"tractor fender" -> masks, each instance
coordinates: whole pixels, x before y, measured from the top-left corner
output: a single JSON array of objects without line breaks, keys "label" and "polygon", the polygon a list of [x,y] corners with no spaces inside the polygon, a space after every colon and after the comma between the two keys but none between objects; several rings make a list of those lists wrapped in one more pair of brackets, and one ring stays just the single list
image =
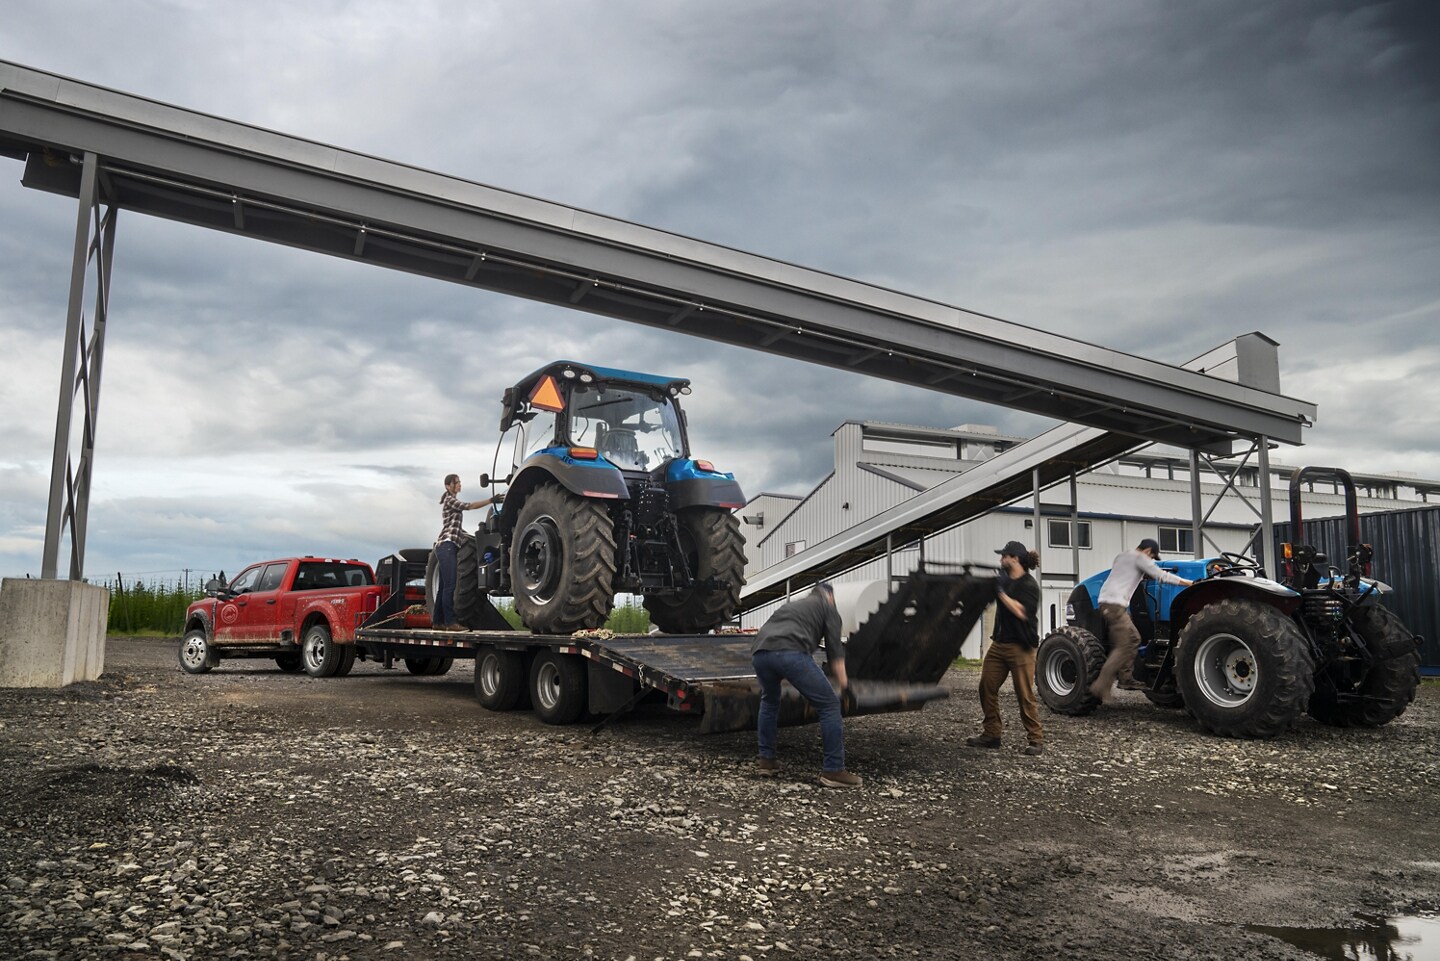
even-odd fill
[{"label": "tractor fender", "polygon": [[708,506],[735,509],[745,506],[745,498],[739,484],[732,478],[722,475],[685,478],[668,484],[671,506],[675,510],[698,506]]},{"label": "tractor fender", "polygon": [[1190,617],[1204,608],[1225,599],[1243,599],[1272,606],[1288,617],[1292,617],[1298,608],[1301,600],[1301,594],[1269,578],[1233,577],[1212,577],[1201,580],[1177,594],[1172,602],[1170,610],[1171,636],[1178,639]]},{"label": "tractor fender", "polygon": [[1097,608],[1088,587],[1082,583],[1073,589],[1067,600],[1066,620],[1068,624],[1087,630],[1097,639],[1108,645],[1106,623]]},{"label": "tractor fender", "polygon": [[520,507],[531,492],[544,483],[554,482],[580,497],[611,500],[629,500],[630,493],[620,470],[605,462],[578,461],[569,457],[542,451],[530,457],[511,481],[505,494],[504,507],[498,516],[503,530],[512,530]]}]

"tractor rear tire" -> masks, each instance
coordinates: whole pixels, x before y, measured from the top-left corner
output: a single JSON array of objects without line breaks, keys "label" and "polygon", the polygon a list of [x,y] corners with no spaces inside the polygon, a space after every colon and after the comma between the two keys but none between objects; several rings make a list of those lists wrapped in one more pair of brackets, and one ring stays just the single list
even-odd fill
[{"label": "tractor rear tire", "polygon": [[1315,687],[1315,665],[1305,637],[1292,620],[1268,604],[1230,598],[1213,603],[1191,617],[1180,634],[1176,660],[1176,680],[1187,710],[1204,730],[1224,737],[1269,738],[1284,732],[1305,709]]},{"label": "tractor rear tire", "polygon": [[528,680],[524,656],[521,652],[502,650],[486,645],[478,651],[475,663],[474,685],[476,700],[486,709],[494,711],[509,711],[519,706]]},{"label": "tractor rear tire", "polygon": [[465,534],[459,542],[457,553],[457,574],[452,599],[456,622],[472,630],[483,629],[484,625],[480,608],[488,603],[479,585],[479,557],[476,538],[473,534]]},{"label": "tractor rear tire", "polygon": [[515,610],[527,628],[538,634],[565,634],[602,627],[613,608],[616,548],[613,522],[603,502],[580,497],[549,482],[532,491],[519,509],[511,554],[511,578]]},{"label": "tractor rear tire", "polygon": [[1036,657],[1036,685],[1041,698],[1049,709],[1062,715],[1081,716],[1092,714],[1101,703],[1100,699],[1091,694],[1089,688],[1096,681],[1107,655],[1106,647],[1089,631],[1075,626],[1065,626],[1054,631],[1040,643]]},{"label": "tractor rear tire", "polygon": [[571,724],[580,719],[588,706],[588,677],[586,660],[579,655],[548,651],[536,654],[530,670],[530,691],[534,711],[543,723],[555,725]]},{"label": "tractor rear tire", "polygon": [[[1420,681],[1420,657],[1414,636],[1392,611],[1377,605],[1362,608],[1355,614],[1354,626],[1370,650],[1392,651],[1409,649],[1407,653],[1376,660],[1358,683],[1338,683],[1334,677],[1323,675],[1317,679],[1316,689],[1309,702],[1308,713],[1322,723],[1339,727],[1380,727],[1403,714],[1415,697]],[[1341,693],[1363,696],[1365,700],[1357,702],[1343,702],[1337,697]]]},{"label": "tractor rear tire", "polygon": [[653,622],[662,632],[683,634],[704,633],[730,619],[738,608],[740,588],[744,584],[745,554],[738,518],[728,510],[707,507],[686,509],[676,516],[679,539],[692,575],[696,581],[703,582],[714,579],[723,586],[712,590],[704,586],[695,586],[668,594],[646,594],[643,603]]}]

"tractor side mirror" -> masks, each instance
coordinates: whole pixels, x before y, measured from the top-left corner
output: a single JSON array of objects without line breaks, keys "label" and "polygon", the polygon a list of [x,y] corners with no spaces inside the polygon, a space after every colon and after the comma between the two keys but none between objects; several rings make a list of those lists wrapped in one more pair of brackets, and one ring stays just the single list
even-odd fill
[{"label": "tractor side mirror", "polygon": [[483,487],[489,487],[491,484],[491,479],[488,472],[483,472],[479,477],[479,484]]}]

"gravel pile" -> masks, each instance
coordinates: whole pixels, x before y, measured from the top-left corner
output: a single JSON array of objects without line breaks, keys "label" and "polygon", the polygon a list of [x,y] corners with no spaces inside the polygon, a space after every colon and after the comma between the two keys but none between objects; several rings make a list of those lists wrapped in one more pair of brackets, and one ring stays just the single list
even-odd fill
[{"label": "gravel pile", "polygon": [[653,710],[613,723],[595,736],[586,727],[547,728],[526,713],[488,714],[472,701],[468,663],[439,679],[363,665],[345,680],[283,675],[267,661],[229,661],[201,678],[179,672],[173,640],[111,640],[106,678],[59,691],[0,690],[0,958],[212,959],[733,958],[1032,957],[1310,958],[1244,925],[1337,925],[1354,914],[1440,909],[1439,686],[1426,684],[1410,712],[1383,730],[1336,730],[1307,721],[1275,742],[1230,742],[1202,735],[1181,712],[1159,710],[1132,693],[1090,719],[1045,716],[1050,751],[1038,759],[1019,755],[1024,743],[1008,689],[1006,748],[993,752],[964,747],[980,723],[974,673],[951,672],[954,697],[917,713],[847,720],[848,765],[867,778],[861,791],[829,791],[816,784],[820,754],[815,727],[782,730],[780,778],[753,775],[753,734],[699,736],[696,721]]}]

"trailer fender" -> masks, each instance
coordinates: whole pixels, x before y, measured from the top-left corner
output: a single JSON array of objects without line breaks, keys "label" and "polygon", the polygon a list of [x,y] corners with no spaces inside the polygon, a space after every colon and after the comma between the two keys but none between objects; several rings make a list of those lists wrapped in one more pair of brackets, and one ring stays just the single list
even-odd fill
[{"label": "trailer fender", "polygon": [[1171,636],[1178,639],[1191,616],[1208,606],[1227,598],[1239,598],[1272,606],[1288,617],[1292,617],[1300,604],[1300,595],[1284,585],[1266,578],[1238,577],[1211,577],[1197,582],[1176,595],[1170,609]]}]

